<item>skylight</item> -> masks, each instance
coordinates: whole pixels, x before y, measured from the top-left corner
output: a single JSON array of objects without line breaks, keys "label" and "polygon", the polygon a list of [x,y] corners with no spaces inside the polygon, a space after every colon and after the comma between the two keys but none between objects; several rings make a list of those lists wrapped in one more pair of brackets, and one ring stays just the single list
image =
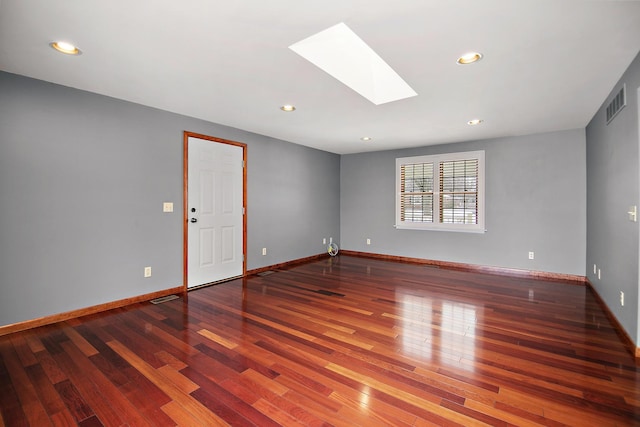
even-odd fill
[{"label": "skylight", "polygon": [[418,95],[389,65],[344,23],[340,23],[336,25],[289,46],[290,49],[372,102],[377,105],[412,97]]}]

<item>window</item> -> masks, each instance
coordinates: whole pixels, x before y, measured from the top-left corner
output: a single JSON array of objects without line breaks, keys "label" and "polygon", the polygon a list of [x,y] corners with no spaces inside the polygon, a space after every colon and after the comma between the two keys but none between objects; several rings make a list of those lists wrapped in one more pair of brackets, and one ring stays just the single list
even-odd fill
[{"label": "window", "polygon": [[440,155],[400,158],[396,159],[396,185],[397,189],[396,206],[396,228],[457,231],[484,232],[484,151],[475,151]]}]

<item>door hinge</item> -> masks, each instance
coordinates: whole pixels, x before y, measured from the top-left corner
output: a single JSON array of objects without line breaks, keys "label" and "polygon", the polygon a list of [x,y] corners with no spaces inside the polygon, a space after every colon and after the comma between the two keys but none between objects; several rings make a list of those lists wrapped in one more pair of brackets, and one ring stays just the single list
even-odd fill
[{"label": "door hinge", "polygon": [[245,215],[246,211],[245,207],[243,207],[242,210],[242,215]]},{"label": "door hinge", "polygon": [[242,164],[242,168],[245,168],[246,164],[245,166],[245,162],[243,159]]}]

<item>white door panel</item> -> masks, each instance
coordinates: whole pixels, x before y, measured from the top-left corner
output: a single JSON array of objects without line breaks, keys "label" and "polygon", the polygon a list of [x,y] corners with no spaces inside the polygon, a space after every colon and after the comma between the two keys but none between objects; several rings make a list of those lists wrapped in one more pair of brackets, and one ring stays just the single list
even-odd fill
[{"label": "white door panel", "polygon": [[236,261],[235,246],[235,241],[234,237],[236,233],[235,227],[222,227],[221,258],[221,263],[231,263]]}]

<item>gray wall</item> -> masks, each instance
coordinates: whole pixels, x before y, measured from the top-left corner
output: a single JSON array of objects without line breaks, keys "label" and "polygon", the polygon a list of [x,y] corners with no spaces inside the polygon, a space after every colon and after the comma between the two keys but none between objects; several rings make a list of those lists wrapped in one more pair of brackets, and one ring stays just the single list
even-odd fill
[{"label": "gray wall", "polygon": [[[640,172],[639,147],[640,143],[639,128],[638,88],[640,88],[640,56],[637,56],[586,128],[587,148],[588,190],[587,213],[587,276],[602,298],[636,344],[640,343],[640,330],[638,326],[639,294],[638,290],[639,248],[639,223],[629,222],[627,213],[630,206],[639,205],[639,186]],[[627,105],[610,124],[606,124],[605,109],[611,98],[620,88],[622,84],[626,84]],[[594,263],[602,271],[600,280],[593,272]],[[625,293],[625,306],[620,306],[620,291]]]},{"label": "gray wall", "polygon": [[[584,129],[487,140],[401,150],[347,155],[341,156],[341,245],[343,249],[436,260],[578,275],[585,275],[586,218],[585,213],[586,201],[585,138]],[[395,229],[393,225],[395,220],[395,159],[401,157],[485,149],[486,194],[485,198],[486,226],[487,232],[483,234],[455,232]],[[535,260],[528,260],[528,251],[535,251]],[[371,238],[371,245],[366,245],[366,238]]]},{"label": "gray wall", "polygon": [[[182,285],[182,143],[184,130],[248,143],[248,270],[325,252],[322,237],[339,236],[339,156],[223,126],[57,85],[0,72],[0,326],[122,299]],[[174,201],[174,214],[161,213],[164,201]],[[143,279],[143,266],[153,266],[153,277]],[[262,247],[268,247],[268,256],[261,256]]]},{"label": "gray wall", "polygon": [[[250,242],[248,253],[248,269],[280,263],[326,252],[326,246],[321,241],[339,237],[339,156],[334,154],[264,137],[255,136],[270,144],[255,144],[249,147],[248,218],[248,238]],[[262,257],[262,248],[267,248],[267,255]]]}]

